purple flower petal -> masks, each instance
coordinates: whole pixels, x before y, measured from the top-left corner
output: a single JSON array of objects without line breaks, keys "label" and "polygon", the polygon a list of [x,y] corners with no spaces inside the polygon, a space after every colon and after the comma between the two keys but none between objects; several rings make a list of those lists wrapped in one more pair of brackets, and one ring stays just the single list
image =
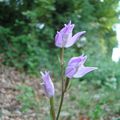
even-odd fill
[{"label": "purple flower petal", "polygon": [[74,67],[70,66],[69,65],[66,69],[65,74],[68,78],[72,78],[76,71],[76,69]]},{"label": "purple flower petal", "polygon": [[65,23],[65,25],[60,31],[61,34],[68,34],[73,31],[74,25],[75,24],[71,24],[71,20],[67,25]]},{"label": "purple flower petal", "polygon": [[87,56],[84,56],[82,55],[78,57],[74,57],[69,60],[68,65],[72,65],[73,66],[74,65],[75,66],[79,64],[84,64],[87,58]]},{"label": "purple flower petal", "polygon": [[41,72],[43,83],[43,85],[46,96],[50,98],[50,97],[54,96],[54,86],[50,77],[49,72],[44,71],[46,72],[45,73]]},{"label": "purple flower petal", "polygon": [[77,71],[74,75],[73,77],[76,78],[80,78],[84,76],[86,74],[92,71],[98,69],[95,67],[88,67],[80,66]]},{"label": "purple flower petal", "polygon": [[75,45],[76,41],[78,41],[80,37],[86,33],[87,32],[84,31],[77,33],[70,39],[69,38],[65,46],[66,48],[71,47],[74,43]]},{"label": "purple flower petal", "polygon": [[72,32],[75,25],[70,23],[72,22],[71,21],[66,25],[65,23],[65,25],[58,33],[57,31],[57,35],[55,37],[55,45],[58,47],[62,48],[63,47],[67,48],[73,46],[71,45],[75,44],[76,41],[79,40],[79,39],[85,32],[86,31],[80,32],[76,34],[72,37]]},{"label": "purple flower petal", "polygon": [[57,32],[56,36],[55,37],[55,45],[58,47],[62,47],[63,41],[62,36],[60,32]]},{"label": "purple flower petal", "polygon": [[84,64],[87,58],[87,56],[82,55],[78,57],[74,57],[69,60],[68,65],[65,71],[65,76],[69,78],[73,78],[71,77],[75,78],[79,78],[82,77],[86,74],[98,68],[94,67],[85,67]]}]

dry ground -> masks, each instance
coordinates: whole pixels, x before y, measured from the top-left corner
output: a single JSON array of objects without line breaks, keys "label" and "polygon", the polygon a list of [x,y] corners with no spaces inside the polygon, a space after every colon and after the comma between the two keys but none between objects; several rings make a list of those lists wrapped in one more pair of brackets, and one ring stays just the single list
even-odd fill
[{"label": "dry ground", "polygon": [[20,110],[21,108],[21,104],[16,100],[16,96],[19,95],[20,91],[16,89],[16,86],[19,85],[26,84],[26,85],[34,87],[34,89],[38,89],[35,91],[39,91],[35,94],[41,94],[38,96],[42,96],[43,92],[40,88],[40,85],[37,79],[36,78],[32,78],[23,74],[21,74],[13,68],[6,68],[6,67],[1,65],[0,68],[0,120],[36,120],[36,114],[33,109],[32,109],[27,112],[23,114]]},{"label": "dry ground", "polygon": [[[49,107],[48,101],[45,96],[44,98],[44,93],[41,87],[39,78],[34,78],[19,72],[13,68],[8,68],[2,65],[0,65],[0,120],[49,120]],[[19,85],[25,85],[30,86],[35,90],[36,100],[41,100],[41,104],[43,100],[43,105],[41,105],[39,110],[39,114],[40,115],[36,114],[35,110],[31,108],[31,109],[26,112],[25,113],[21,112],[21,103],[16,100],[16,96],[20,94],[20,91],[15,87]],[[61,112],[62,120],[89,120],[91,119],[84,115],[81,115],[78,105],[74,101],[70,101],[69,97],[73,90],[69,91],[70,94],[66,94],[65,98],[65,102],[63,105],[63,111],[62,114]],[[58,93],[58,95],[56,95],[56,99],[60,93],[60,88],[59,84],[56,83],[55,86],[57,88],[56,93]],[[119,116],[118,117],[112,116],[110,118],[110,116],[106,119],[99,119],[102,120],[118,120],[120,119],[115,119],[113,118],[118,118]],[[69,103],[69,107],[65,105]],[[45,116],[48,116],[48,117],[45,118]],[[58,107],[58,105],[55,106]],[[78,89],[80,88],[76,88]],[[77,90],[79,91],[81,90]],[[45,103],[46,101],[46,105]],[[72,116],[74,117],[71,117]]]}]

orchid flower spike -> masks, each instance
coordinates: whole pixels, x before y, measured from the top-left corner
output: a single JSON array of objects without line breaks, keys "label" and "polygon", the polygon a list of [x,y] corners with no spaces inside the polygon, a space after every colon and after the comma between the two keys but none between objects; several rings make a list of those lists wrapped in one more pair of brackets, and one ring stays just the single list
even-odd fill
[{"label": "orchid flower spike", "polygon": [[54,96],[54,94],[55,92],[53,83],[49,74],[50,73],[45,71],[44,74],[42,71],[41,73],[42,77],[41,77],[43,81],[44,91],[45,91],[45,95],[50,98],[53,96]]},{"label": "orchid flower spike", "polygon": [[92,71],[98,69],[95,67],[85,67],[84,64],[87,58],[87,56],[84,56],[82,55],[78,57],[74,57],[69,60],[68,65],[65,71],[65,73],[66,77],[71,78],[80,78],[84,76],[86,74]]},{"label": "orchid flower spike", "polygon": [[85,31],[80,32],[76,33],[73,37],[72,35],[72,32],[75,25],[70,23],[72,22],[71,21],[66,25],[65,23],[65,26],[58,32],[57,33],[55,37],[55,44],[56,46],[61,48],[65,47],[66,48],[70,47],[78,41],[81,36],[85,34]]}]

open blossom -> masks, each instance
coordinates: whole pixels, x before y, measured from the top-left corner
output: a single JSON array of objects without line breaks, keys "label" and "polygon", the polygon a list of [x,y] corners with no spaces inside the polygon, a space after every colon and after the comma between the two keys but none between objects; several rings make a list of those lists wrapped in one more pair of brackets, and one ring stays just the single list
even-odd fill
[{"label": "open blossom", "polygon": [[55,92],[54,87],[54,86],[49,74],[50,73],[45,71],[45,73],[41,72],[43,83],[44,89],[46,96],[50,98],[50,97],[54,96],[54,90]]},{"label": "open blossom", "polygon": [[72,35],[72,33],[74,26],[74,24],[71,24],[71,20],[67,25],[65,23],[65,26],[58,32],[57,33],[55,37],[55,45],[58,47],[62,48],[63,47],[67,48],[70,47],[75,43],[76,43],[77,40],[79,40],[79,38],[86,32],[84,31],[76,33],[73,37]]},{"label": "open blossom", "polygon": [[74,57],[69,60],[68,65],[66,69],[65,74],[68,78],[80,78],[84,76],[86,74],[98,68],[94,67],[88,67],[84,66],[84,64],[87,58],[87,56],[84,56],[82,55],[78,57]]}]

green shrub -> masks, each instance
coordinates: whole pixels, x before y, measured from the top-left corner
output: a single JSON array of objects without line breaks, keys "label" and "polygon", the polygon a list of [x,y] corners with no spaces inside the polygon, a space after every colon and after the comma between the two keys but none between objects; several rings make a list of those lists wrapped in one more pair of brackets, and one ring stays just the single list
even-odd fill
[{"label": "green shrub", "polygon": [[[11,0],[7,1],[0,1],[0,25],[1,23],[0,32],[0,37],[1,35],[0,41],[1,43],[0,48],[0,52],[1,56],[4,56],[3,63],[12,66],[14,66],[20,70],[24,70],[30,73],[35,73],[39,71],[39,69],[44,69],[48,68],[51,70],[57,70],[57,59],[58,50],[55,49],[54,41],[54,37],[57,31],[64,26],[61,26],[66,23],[70,20],[76,25],[74,33],[82,30],[87,31],[85,38],[76,44],[71,51],[66,53],[67,59],[72,56],[79,55],[83,53],[96,56],[99,50],[100,55],[110,54],[113,47],[116,43],[115,34],[112,29],[112,25],[117,22],[118,18],[117,17],[117,13],[119,13],[119,9],[117,12],[116,10],[119,0],[106,0],[103,2],[99,1],[87,0],[81,0],[77,1],[71,0],[72,1],[66,0],[35,0],[29,1],[31,0],[16,1]],[[100,61],[100,57],[95,60]],[[56,65],[54,68],[53,65],[54,64]],[[102,64],[104,63],[99,63]],[[101,70],[103,69],[98,69]]]}]

